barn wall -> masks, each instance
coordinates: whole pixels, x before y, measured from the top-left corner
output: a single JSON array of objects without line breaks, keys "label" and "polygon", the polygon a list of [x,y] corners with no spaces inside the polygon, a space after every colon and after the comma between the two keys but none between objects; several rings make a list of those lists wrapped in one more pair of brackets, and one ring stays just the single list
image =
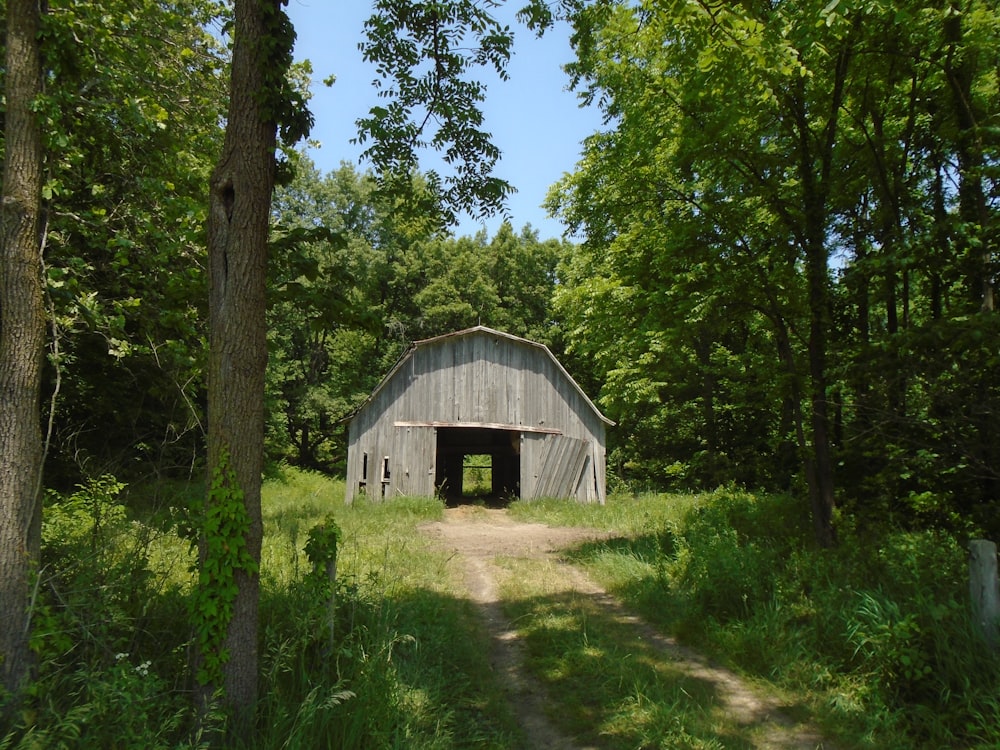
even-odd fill
[{"label": "barn wall", "polygon": [[605,448],[602,442],[573,438],[562,435],[533,435],[522,442],[522,499],[538,499],[546,497],[565,497],[574,498],[582,502],[605,502],[603,473],[596,470],[605,462]]},{"label": "barn wall", "polygon": [[432,496],[434,491],[436,443],[436,430],[432,427],[408,427],[395,427],[391,455],[393,473],[391,487],[393,495],[404,496]]},{"label": "barn wall", "polygon": [[[587,442],[590,470],[597,469],[597,490],[590,481],[579,483],[568,494],[583,500],[604,502],[605,422],[551,356],[541,347],[503,335],[477,330],[466,334],[447,336],[421,343],[408,354],[357,414],[349,427],[348,501],[362,488],[372,498],[382,497],[381,468],[388,455],[390,472],[383,496],[433,494],[436,436],[433,426],[413,426],[413,423],[456,423],[524,427],[521,454],[521,497],[533,497],[546,441],[552,434],[530,430],[554,430],[569,438]],[[367,480],[361,479],[364,453],[369,455]]]},{"label": "barn wall", "polygon": [[[436,430],[432,427],[396,427],[392,421],[387,420],[373,425],[371,429],[355,436],[352,424],[349,442],[347,484],[349,502],[355,494],[364,494],[373,499],[397,496],[430,496],[434,494],[434,478],[436,443]],[[362,476],[365,464],[364,454],[367,454],[367,477]],[[388,478],[384,475],[387,466]]]}]

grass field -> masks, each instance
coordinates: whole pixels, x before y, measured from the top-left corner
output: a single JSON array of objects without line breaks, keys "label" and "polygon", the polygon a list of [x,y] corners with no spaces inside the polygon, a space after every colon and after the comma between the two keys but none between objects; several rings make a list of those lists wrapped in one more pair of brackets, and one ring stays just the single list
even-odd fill
[{"label": "grass field", "polygon": [[[611,538],[570,551],[569,557],[646,620],[780,695],[815,719],[839,747],[880,748],[1000,747],[1000,663],[975,632],[969,618],[964,542],[943,531],[910,532],[889,528],[851,529],[850,519],[842,519],[840,544],[834,551],[815,548],[803,502],[785,496],[760,496],[732,489],[701,495],[625,497],[611,498],[605,509],[553,502],[515,504],[510,511],[521,519],[553,523],[584,524],[620,532]],[[672,698],[653,699],[644,680],[631,675],[617,679],[619,685],[634,687],[632,720],[616,714],[615,721],[636,724],[627,733],[642,737],[645,722],[668,722],[653,733],[662,738],[698,723],[676,713],[659,714]],[[653,747],[716,747],[699,739],[676,738]],[[542,671],[558,650],[543,644],[532,651]],[[615,670],[579,675],[583,684],[600,686]],[[523,583],[508,595],[515,601],[529,600]],[[534,623],[548,612],[520,613],[522,622]],[[729,747],[754,747],[753,740],[736,736]],[[542,638],[535,624],[524,628],[527,637]],[[521,570],[512,580],[531,581],[538,578]],[[587,623],[588,640],[593,640],[594,622]]]},{"label": "grass field", "polygon": [[[611,538],[574,547],[565,554],[643,618],[762,685],[788,696],[844,748],[1000,747],[1000,664],[976,637],[967,614],[962,541],[944,532],[907,532],[887,528],[856,530],[843,518],[838,550],[814,549],[801,501],[724,489],[704,495],[612,497],[605,507],[550,501],[512,504],[508,513],[517,519],[607,529]],[[519,748],[527,746],[487,661],[488,643],[453,558],[417,531],[417,525],[442,517],[440,501],[403,499],[384,504],[343,505],[343,484],[317,475],[286,470],[266,481],[264,492],[265,535],[261,564],[261,702],[254,748]],[[40,670],[29,704],[0,736],[0,748],[208,747],[215,714],[196,722],[190,706],[188,592],[192,581],[190,544],[177,536],[177,505],[199,488],[167,485],[125,492],[109,481],[48,502],[35,641]],[[707,695],[586,604],[561,597],[543,561],[500,560],[505,610],[527,643],[528,669],[546,686],[562,728],[604,747],[694,748],[755,747],[754,732],[726,729]],[[310,562],[303,551],[311,529],[330,515],[343,530],[337,561],[336,613],[330,637],[327,601],[309,584]]]}]

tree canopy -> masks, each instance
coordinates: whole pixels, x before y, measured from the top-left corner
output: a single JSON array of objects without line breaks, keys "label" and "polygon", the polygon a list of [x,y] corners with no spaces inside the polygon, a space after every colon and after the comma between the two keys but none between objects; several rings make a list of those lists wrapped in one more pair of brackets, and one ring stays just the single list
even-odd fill
[{"label": "tree canopy", "polygon": [[[846,501],[919,516],[987,521],[998,496],[996,443],[990,418],[997,406],[995,345],[997,93],[997,21],[987,3],[852,3],[741,4],[600,2],[584,6],[574,14],[578,59],[569,70],[585,94],[605,110],[608,128],[588,139],[580,166],[551,193],[550,206],[587,238],[567,267],[572,281],[557,291],[557,309],[567,320],[570,348],[592,355],[611,416],[622,419],[621,465],[633,475],[697,484],[729,478],[784,486],[801,476],[809,487],[819,537],[831,542],[835,482]],[[653,435],[670,435],[666,452]]]},{"label": "tree canopy", "polygon": [[[333,471],[342,459],[343,420],[410,340],[481,322],[549,343],[620,425],[612,434],[612,464],[624,483],[698,487],[729,481],[810,492],[821,533],[828,534],[832,504],[906,512],[920,518],[983,520],[996,495],[995,380],[996,191],[997,23],[988,3],[823,3],[722,5],[696,2],[632,4],[607,1],[531,7],[522,18],[543,27],[559,12],[572,22],[577,59],[566,68],[578,92],[604,109],[607,125],[587,141],[577,169],[553,189],[548,206],[584,239],[578,246],[503,227],[495,237],[451,237],[442,222],[467,199],[495,207],[507,189],[459,166],[451,177],[414,172],[419,148],[455,138],[449,158],[494,160],[481,117],[476,65],[503,68],[511,31],[461,2],[445,6],[375,5],[364,50],[380,79],[383,101],[360,126],[377,172],[345,167],[324,176],[299,156],[297,181],[277,190],[271,217],[267,455]],[[58,389],[48,483],[63,488],[108,469],[130,478],[190,471],[200,463],[205,431],[207,180],[221,143],[228,51],[207,29],[224,9],[206,0],[95,6],[66,0],[43,16],[42,51],[48,78],[39,109],[46,135],[46,271],[51,340],[46,392]],[[436,79],[430,60],[445,41],[450,52],[440,61],[455,79]],[[439,199],[469,189],[442,212]]]}]

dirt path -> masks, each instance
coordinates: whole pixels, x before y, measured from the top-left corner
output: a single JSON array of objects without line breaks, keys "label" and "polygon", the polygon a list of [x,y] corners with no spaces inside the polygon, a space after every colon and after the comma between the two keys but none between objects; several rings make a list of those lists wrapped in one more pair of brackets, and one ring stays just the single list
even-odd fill
[{"label": "dirt path", "polygon": [[491,659],[495,671],[503,679],[509,700],[522,725],[530,746],[558,750],[591,750],[595,748],[563,733],[548,719],[544,687],[532,680],[525,670],[523,646],[510,622],[504,617],[498,592],[496,558],[500,556],[549,560],[562,568],[567,587],[592,598],[612,618],[631,627],[675,666],[692,676],[713,684],[726,713],[735,725],[759,727],[759,747],[794,750],[834,749],[815,729],[796,724],[783,715],[777,701],[753,692],[732,672],[719,667],[660,633],[636,616],[627,612],[617,600],[592,581],[580,570],[559,559],[558,552],[572,545],[603,537],[602,532],[590,529],[549,526],[516,522],[505,511],[470,507],[447,509],[443,521],[423,525],[420,529],[443,546],[454,551],[463,566],[470,597],[479,607],[493,644]]}]

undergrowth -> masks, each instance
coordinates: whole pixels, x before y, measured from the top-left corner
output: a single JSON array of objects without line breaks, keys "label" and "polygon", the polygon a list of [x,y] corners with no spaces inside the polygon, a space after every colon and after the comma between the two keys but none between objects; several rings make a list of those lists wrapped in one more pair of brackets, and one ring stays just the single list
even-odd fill
[{"label": "undergrowth", "polygon": [[[840,518],[837,549],[823,551],[814,546],[804,502],[785,496],[765,496],[729,489],[701,496],[611,497],[607,514],[585,509],[577,520],[622,533],[608,540],[586,544],[570,555],[649,621],[741,671],[807,701],[811,712],[829,732],[855,748],[998,747],[1000,738],[1000,658],[987,648],[972,625],[968,595],[966,540],[940,530],[904,531],[885,525],[855,525],[852,518]],[[582,513],[559,503],[534,505],[519,502],[513,512],[526,519],[551,521]]]},{"label": "undergrowth", "polygon": [[[1000,660],[978,638],[969,617],[965,540],[945,531],[907,531],[840,518],[837,549],[815,548],[803,502],[727,489],[706,495],[614,497],[604,506],[560,502],[514,503],[509,512],[519,519],[611,529],[611,538],[578,546],[567,554],[655,626],[787,695],[842,746],[864,748],[1000,747]],[[415,528],[442,515],[441,501],[399,499],[381,504],[343,505],[343,484],[312,474],[286,470],[264,484],[265,532],[261,563],[259,725],[250,748],[517,748],[524,744],[490,668],[484,635],[449,555],[433,547]],[[226,724],[222,712],[192,713],[190,655],[193,633],[187,617],[195,557],[181,531],[191,523],[185,509],[204,494],[203,486],[160,484],[150,488],[124,488],[111,477],[100,477],[66,496],[46,496],[42,552],[33,617],[37,678],[9,726],[0,727],[0,749],[105,747],[208,748]],[[715,717],[680,713],[685,696],[697,687],[667,673],[641,643],[624,643],[615,623],[584,607],[568,622],[557,590],[535,603],[552,605],[535,637],[541,669],[575,696],[565,714],[585,734],[600,719],[602,736],[651,747],[714,746],[695,739],[719,731]],[[321,524],[327,529],[321,554],[305,555],[310,533]],[[336,560],[337,576],[333,587],[315,566]],[[622,671],[622,663],[640,656],[643,665],[635,672]],[[603,674],[599,684],[575,676]]]},{"label": "undergrowth", "polygon": [[[344,506],[344,484],[313,474],[285,470],[265,483],[263,494],[264,540],[261,564],[259,726],[248,748],[508,748],[520,746],[515,724],[491,675],[480,630],[470,604],[455,593],[459,586],[444,554],[423,541],[414,526],[440,517],[443,505],[435,500],[400,500],[389,504]],[[224,736],[225,716],[217,709],[197,718],[192,708],[193,677],[188,666],[193,634],[185,606],[192,593],[194,553],[179,533],[189,523],[185,505],[194,505],[204,489],[196,484],[129,489],[104,476],[68,496],[48,495],[44,512],[43,551],[34,616],[34,647],[39,675],[10,726],[0,728],[0,749],[99,748],[208,748]],[[325,568],[336,559],[337,582],[331,587]],[[309,536],[322,523],[329,534]],[[312,561],[304,552],[312,537]]]}]

